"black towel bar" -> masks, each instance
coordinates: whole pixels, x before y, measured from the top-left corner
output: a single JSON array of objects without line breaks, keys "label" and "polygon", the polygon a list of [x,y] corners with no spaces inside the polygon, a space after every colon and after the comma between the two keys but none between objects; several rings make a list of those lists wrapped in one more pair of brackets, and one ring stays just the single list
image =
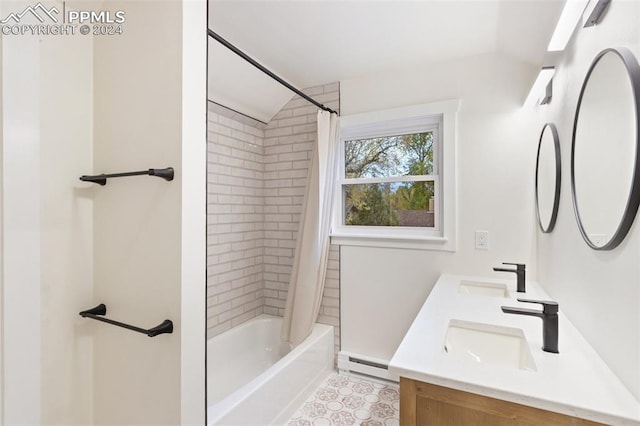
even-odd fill
[{"label": "black towel bar", "polygon": [[165,320],[159,325],[150,329],[145,329],[103,317],[101,316],[106,314],[106,305],[101,304],[93,308],[80,312],[79,315],[85,318],[89,318],[138,332],[146,335],[150,337],[154,337],[160,334],[169,334],[173,332],[173,324],[171,320]]},{"label": "black towel bar", "polygon": [[84,175],[79,178],[82,181],[96,183],[103,186],[107,184],[107,179],[112,178],[133,176],[144,175],[155,176],[160,177],[168,181],[172,181],[174,177],[174,169],[171,167],[161,169],[151,169],[140,171],[110,174],[90,175]]}]

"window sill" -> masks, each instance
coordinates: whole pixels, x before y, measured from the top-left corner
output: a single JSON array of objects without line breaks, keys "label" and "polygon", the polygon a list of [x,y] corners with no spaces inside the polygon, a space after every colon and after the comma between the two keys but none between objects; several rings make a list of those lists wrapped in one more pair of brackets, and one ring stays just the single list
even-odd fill
[{"label": "window sill", "polygon": [[416,249],[421,250],[430,250],[454,252],[456,248],[450,242],[448,238],[443,237],[396,235],[382,235],[370,233],[363,233],[359,234],[351,233],[331,233],[331,244],[345,246],[375,247],[382,248]]}]

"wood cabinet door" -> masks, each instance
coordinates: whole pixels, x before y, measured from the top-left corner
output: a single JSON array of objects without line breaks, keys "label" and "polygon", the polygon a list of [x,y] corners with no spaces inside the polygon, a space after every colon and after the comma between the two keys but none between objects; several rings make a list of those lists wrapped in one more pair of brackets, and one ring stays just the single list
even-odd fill
[{"label": "wood cabinet door", "polygon": [[425,383],[401,377],[400,384],[400,426],[430,426],[434,425],[443,426],[465,426],[469,425],[480,426],[498,426],[583,425],[601,425],[599,423],[501,400],[449,388]]}]

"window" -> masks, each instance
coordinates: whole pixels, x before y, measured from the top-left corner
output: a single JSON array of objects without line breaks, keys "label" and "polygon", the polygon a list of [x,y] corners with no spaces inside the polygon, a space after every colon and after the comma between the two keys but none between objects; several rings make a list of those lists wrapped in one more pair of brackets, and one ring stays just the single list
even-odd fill
[{"label": "window", "polygon": [[448,101],[436,104],[420,105],[406,108],[342,117],[341,122],[339,177],[337,184],[332,237],[334,244],[353,245],[434,248],[444,250],[455,250],[455,177],[453,160],[455,153],[455,113],[458,101]]},{"label": "window", "polygon": [[439,121],[425,126],[416,132],[356,139],[343,140],[341,146],[343,157],[341,164],[343,211],[343,226],[390,226],[431,228],[437,230],[436,221],[437,214],[436,189],[439,185],[437,171],[438,164],[437,149]]}]

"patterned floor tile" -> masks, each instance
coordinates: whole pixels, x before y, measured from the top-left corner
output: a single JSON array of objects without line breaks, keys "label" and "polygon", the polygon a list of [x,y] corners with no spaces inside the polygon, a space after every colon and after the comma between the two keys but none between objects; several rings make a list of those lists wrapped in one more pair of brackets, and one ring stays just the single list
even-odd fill
[{"label": "patterned floor tile", "polygon": [[371,426],[399,426],[399,390],[398,385],[377,383],[363,378],[346,375],[332,374],[318,387],[314,393],[296,412],[288,422],[287,426],[348,426],[352,425]]}]

